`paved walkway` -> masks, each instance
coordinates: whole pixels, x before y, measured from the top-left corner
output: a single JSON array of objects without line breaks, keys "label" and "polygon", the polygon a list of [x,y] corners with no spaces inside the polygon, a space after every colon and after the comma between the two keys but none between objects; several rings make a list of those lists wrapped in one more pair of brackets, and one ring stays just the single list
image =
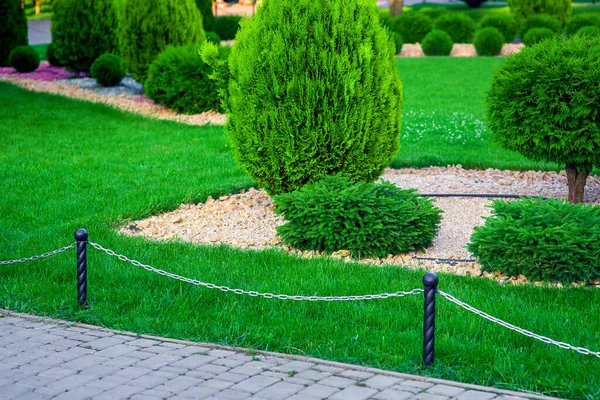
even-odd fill
[{"label": "paved walkway", "polygon": [[51,32],[50,34],[51,26],[51,20],[35,20],[33,21],[28,21],[28,35],[29,45],[46,44],[51,42]]},{"label": "paved walkway", "polygon": [[226,400],[249,399],[280,400],[286,399],[301,400],[327,399],[332,400],[451,400],[515,400],[551,398],[391,372],[308,358],[182,341],[111,330],[93,326],[11,313],[0,309],[0,399],[17,399],[36,400],[40,399],[71,400],[84,399],[105,400],[132,399],[197,399]]}]

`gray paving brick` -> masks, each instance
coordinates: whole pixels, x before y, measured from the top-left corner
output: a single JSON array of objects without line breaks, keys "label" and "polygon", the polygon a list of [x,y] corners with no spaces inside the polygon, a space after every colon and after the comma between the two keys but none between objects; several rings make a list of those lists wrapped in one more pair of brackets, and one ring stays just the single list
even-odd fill
[{"label": "gray paving brick", "polygon": [[68,348],[69,348],[81,345],[82,343],[83,342],[71,339],[61,339],[54,342],[53,343],[54,345],[63,347]]},{"label": "gray paving brick", "polygon": [[377,390],[364,387],[355,386],[351,386],[335,394],[328,399],[333,400],[365,400],[377,393]]},{"label": "gray paving brick", "polygon": [[230,387],[231,386],[235,384],[232,382],[216,379],[210,379],[201,383],[199,386],[211,389],[223,390]]},{"label": "gray paving brick", "polygon": [[434,384],[429,382],[420,381],[412,380],[404,380],[406,381],[400,383],[399,385],[417,388],[423,390],[425,390],[434,386]]},{"label": "gray paving brick", "polygon": [[490,400],[496,397],[497,395],[493,393],[486,392],[480,391],[470,390],[456,396],[456,400]]},{"label": "gray paving brick", "polygon": [[301,372],[311,368],[315,366],[315,364],[313,363],[298,361],[292,361],[277,367],[271,369],[274,371],[285,372],[287,372],[285,373],[292,371]]},{"label": "gray paving brick", "polygon": [[288,378],[291,376],[287,373],[270,371],[263,371],[261,374],[261,375],[266,376],[277,378],[283,380]]},{"label": "gray paving brick", "polygon": [[194,370],[190,370],[184,375],[191,378],[193,378],[202,380],[206,380],[213,379],[217,376],[216,374],[200,371]]},{"label": "gray paving brick", "polygon": [[121,339],[117,339],[112,337],[103,337],[86,343],[85,345],[91,347],[92,349],[100,351],[111,347],[114,346],[123,344],[125,342]]},{"label": "gray paving brick", "polygon": [[7,384],[0,386],[0,393],[7,398],[12,398],[16,397],[25,393],[32,392],[31,388],[18,383],[14,384],[10,383],[12,384]]},{"label": "gray paving brick", "polygon": [[97,378],[100,378],[108,376],[120,370],[118,367],[115,367],[103,365],[97,365],[88,367],[78,372],[83,375],[88,375],[93,376]]},{"label": "gray paving brick", "polygon": [[241,391],[245,391],[253,394],[258,392],[280,381],[280,379],[261,375],[257,375],[249,378],[231,387],[231,389]]},{"label": "gray paving brick", "polygon": [[70,369],[78,370],[82,370],[88,367],[94,366],[98,365],[107,360],[106,357],[99,356],[92,354],[88,355],[85,355],[70,361],[66,362],[63,366]]},{"label": "gray paving brick", "polygon": [[66,368],[60,367],[55,367],[39,373],[39,376],[42,376],[57,380],[61,379],[67,376],[76,375],[77,371]]},{"label": "gray paving brick", "polygon": [[203,353],[209,354],[207,353],[211,350],[210,349],[201,347],[191,346],[187,346],[185,347],[177,348],[170,350],[167,354],[184,357],[188,357],[194,354]]},{"label": "gray paving brick", "polygon": [[244,364],[243,367],[254,368],[265,369],[269,369],[277,366],[278,364],[273,362],[267,361],[260,361],[254,360]]},{"label": "gray paving brick", "polygon": [[235,374],[239,374],[249,376],[260,374],[264,370],[261,368],[249,367],[245,364],[230,370],[228,371]]},{"label": "gray paving brick", "polygon": [[333,376],[326,378],[319,381],[318,383],[322,385],[329,386],[342,389],[353,385],[357,382],[354,380],[340,377],[336,376]]},{"label": "gray paving brick", "polygon": [[53,355],[51,356],[35,360],[34,360],[30,363],[33,365],[37,365],[45,367],[46,369],[61,365],[65,362],[65,361],[58,358]]},{"label": "gray paving brick", "polygon": [[42,349],[44,348],[38,348],[36,349],[32,349],[21,353],[20,355],[22,356],[33,360],[43,358],[55,353],[53,351]]},{"label": "gray paving brick", "polygon": [[84,400],[102,393],[102,390],[87,387],[78,387],[63,393],[53,398],[53,400]]},{"label": "gray paving brick", "polygon": [[166,366],[161,368],[157,371],[173,373],[179,375],[185,375],[188,371],[188,369],[186,368],[178,368],[170,366]]},{"label": "gray paving brick", "polygon": [[103,391],[107,391],[113,388],[131,381],[130,379],[111,376],[106,377],[92,381],[83,386],[95,389],[100,389]]},{"label": "gray paving brick", "polygon": [[88,335],[99,337],[107,337],[112,336],[115,334],[107,331],[97,330],[92,329],[87,332]]},{"label": "gray paving brick", "polygon": [[130,400],[160,400],[164,398],[150,395],[144,393],[142,394],[136,394],[131,397],[130,396]]},{"label": "gray paving brick", "polygon": [[138,350],[131,352],[127,353],[127,357],[136,358],[139,360],[144,360],[151,357],[155,356],[155,353],[146,352],[142,350]]},{"label": "gray paving brick", "polygon": [[154,389],[162,392],[166,392],[176,394],[180,393],[190,388],[199,384],[198,380],[188,377],[180,376],[170,381],[166,384],[160,385],[154,388]]},{"label": "gray paving brick", "polygon": [[352,370],[348,370],[339,374],[340,376],[360,381],[368,379],[374,376],[375,374],[368,372]]},{"label": "gray paving brick", "polygon": [[413,397],[416,400],[450,400],[450,398],[446,396],[437,395],[429,393],[423,392],[422,392]]},{"label": "gray paving brick", "polygon": [[312,369],[322,372],[328,372],[332,374],[340,373],[344,371],[344,369],[337,367],[328,366],[324,365],[317,365]]},{"label": "gray paving brick", "polygon": [[311,385],[315,383],[313,380],[310,380],[298,378],[294,377],[290,377],[285,379],[286,382],[292,383],[305,386]]},{"label": "gray paving brick", "polygon": [[232,351],[218,349],[214,349],[209,351],[209,355],[216,358],[223,358],[233,356],[238,354]]},{"label": "gray paving brick", "polygon": [[179,394],[180,397],[187,398],[197,399],[197,400],[209,398],[219,390],[200,387],[192,387]]},{"label": "gray paving brick", "polygon": [[364,381],[363,382],[366,386],[375,389],[381,390],[392,386],[402,381],[401,379],[393,377],[382,375],[378,375]]},{"label": "gray paving brick", "polygon": [[43,366],[30,364],[26,364],[19,366],[17,369],[21,371],[27,372],[35,374],[39,374],[39,373],[44,371],[48,368]]},{"label": "gray paving brick", "polygon": [[257,393],[254,397],[267,400],[282,400],[286,399],[291,396],[304,389],[305,387],[301,385],[285,382],[279,382]]},{"label": "gray paving brick", "polygon": [[320,400],[320,399],[315,397],[303,395],[297,394],[287,399],[290,400]]},{"label": "gray paving brick", "polygon": [[127,383],[128,385],[142,388],[146,389],[150,389],[165,383],[168,382],[168,379],[155,376],[148,375],[144,375],[137,378]]},{"label": "gray paving brick", "polygon": [[71,390],[84,385],[94,380],[95,378],[90,376],[82,375],[71,375],[54,382],[50,384],[45,386],[46,388],[55,389],[53,388],[59,389],[63,391]]},{"label": "gray paving brick", "polygon": [[216,378],[222,380],[231,382],[236,383],[240,382],[249,378],[249,376],[247,375],[240,374],[229,372],[224,372],[224,373],[216,375]]},{"label": "gray paving brick", "polygon": [[[46,386],[54,382],[55,380],[51,378],[43,376],[31,376],[26,379],[19,381],[19,384],[34,389],[41,387]],[[0,394],[1,396],[1,391]]]},{"label": "gray paving brick", "polygon": [[219,358],[211,362],[211,364],[216,365],[225,366],[231,368],[237,367],[245,363],[245,361],[231,358]]},{"label": "gray paving brick", "polygon": [[81,357],[86,355],[90,355],[94,353],[94,350],[85,349],[81,347],[70,348],[69,351],[58,352],[54,354],[54,357],[58,358],[65,361],[65,362],[73,360]]},{"label": "gray paving brick", "polygon": [[115,345],[104,349],[97,352],[96,355],[112,358],[121,356],[138,350],[140,348],[126,344],[118,344],[120,345]]},{"label": "gray paving brick", "polygon": [[92,398],[92,399],[97,400],[116,400],[127,399],[135,394],[140,392],[144,390],[144,389],[126,385],[119,385],[107,391]]},{"label": "gray paving brick", "polygon": [[329,386],[322,385],[318,384],[309,386],[298,393],[299,396],[305,396],[320,399],[324,399],[340,391],[340,389]]},{"label": "gray paving brick", "polygon": [[437,394],[444,396],[451,397],[459,395],[461,393],[465,392],[465,389],[453,386],[450,386],[441,384],[439,385],[435,385],[428,389],[427,390],[428,393]]},{"label": "gray paving brick", "polygon": [[[139,397],[140,399],[151,398],[166,399],[172,397],[172,394],[167,392],[154,390],[155,389],[150,389],[145,391],[140,394],[137,394],[132,397],[132,399],[137,398]],[[148,397],[143,397],[146,396]]]},{"label": "gray paving brick", "polygon": [[414,394],[410,392],[401,391],[392,389],[386,389],[373,396],[373,399],[380,400],[408,400],[413,398]]},{"label": "gray paving brick", "polygon": [[132,345],[144,348],[146,347],[150,347],[155,346],[160,344],[161,342],[154,340],[139,338],[141,339],[136,339],[129,342],[128,341],[129,345]]},{"label": "gray paving brick", "polygon": [[47,344],[64,338],[60,336],[44,333],[43,334],[39,334],[31,337],[30,340],[34,341],[35,342]]},{"label": "gray paving brick", "polygon": [[181,360],[181,358],[176,356],[172,356],[163,354],[158,354],[146,359],[135,364],[136,367],[147,368],[153,370],[157,370],[164,366],[170,365],[175,362]]},{"label": "gray paving brick", "polygon": [[174,379],[180,375],[172,372],[168,372],[163,370],[156,370],[158,371],[153,371],[147,376],[154,376],[162,378],[165,378],[169,380]]},{"label": "gray paving brick", "polygon": [[18,366],[27,364],[31,362],[31,359],[25,357],[19,356],[13,356],[3,360],[3,363],[6,364],[14,366]]},{"label": "gray paving brick", "polygon": [[112,375],[112,376],[116,377],[125,378],[132,380],[145,375],[149,374],[152,370],[145,368],[141,368],[133,366],[132,367],[128,367],[117,372]]},{"label": "gray paving brick", "polygon": [[34,392],[26,392],[12,399],[15,400],[48,400],[52,398],[52,396]]},{"label": "gray paving brick", "polygon": [[162,344],[160,345],[158,345],[145,348],[144,351],[153,353],[157,354],[161,354],[169,352],[173,350],[173,348],[165,346]]},{"label": "gray paving brick", "polygon": [[193,355],[180,360],[175,362],[171,364],[172,367],[192,369],[195,369],[216,359],[214,357],[199,355]]},{"label": "gray paving brick", "polygon": [[506,395],[501,395],[496,398],[493,399],[496,400],[527,400],[527,398],[525,397],[516,396]]},{"label": "gray paving brick", "polygon": [[247,398],[251,396],[249,393],[232,390],[227,390],[220,392],[214,396],[209,399],[218,400],[242,400]]},{"label": "gray paving brick", "polygon": [[299,373],[298,374],[294,376],[301,379],[306,379],[316,381],[324,379],[332,375],[328,372],[321,372],[314,369],[310,369]]},{"label": "gray paving brick", "polygon": [[131,366],[140,361],[138,358],[134,358],[125,356],[120,356],[118,357],[110,358],[106,361],[103,362],[102,365],[118,367],[119,368],[125,368]]}]

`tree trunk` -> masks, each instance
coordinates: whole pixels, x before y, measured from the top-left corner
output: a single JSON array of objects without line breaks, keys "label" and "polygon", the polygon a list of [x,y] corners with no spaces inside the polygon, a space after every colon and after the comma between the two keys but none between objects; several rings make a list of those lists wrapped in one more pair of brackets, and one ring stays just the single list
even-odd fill
[{"label": "tree trunk", "polygon": [[35,3],[35,14],[38,15],[40,14],[41,10],[40,0],[36,0]]},{"label": "tree trunk", "polygon": [[584,191],[585,186],[587,177],[591,171],[584,168],[578,169],[578,166],[570,164],[566,164],[566,170],[568,182],[568,200],[573,204],[577,203],[581,203],[583,201]]},{"label": "tree trunk", "polygon": [[390,16],[392,17],[403,14],[403,0],[390,0]]}]

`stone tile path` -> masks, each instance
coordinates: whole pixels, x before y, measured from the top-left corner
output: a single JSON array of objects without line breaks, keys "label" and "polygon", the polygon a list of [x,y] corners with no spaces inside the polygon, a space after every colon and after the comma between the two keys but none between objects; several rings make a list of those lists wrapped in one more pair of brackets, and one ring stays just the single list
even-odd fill
[{"label": "stone tile path", "polygon": [[281,400],[285,399],[302,400],[328,399],[333,400],[409,400],[515,400],[552,398],[396,373],[303,357],[298,357],[161,338],[111,330],[93,326],[11,313],[0,309],[0,399],[39,400],[45,399],[66,400],[88,399],[103,400],[134,399],[196,399],[227,400],[248,399]]}]

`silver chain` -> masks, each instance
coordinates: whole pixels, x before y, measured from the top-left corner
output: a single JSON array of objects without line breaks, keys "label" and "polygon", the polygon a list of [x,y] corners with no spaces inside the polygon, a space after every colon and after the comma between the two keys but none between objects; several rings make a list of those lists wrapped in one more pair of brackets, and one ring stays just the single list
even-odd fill
[{"label": "silver chain", "polygon": [[442,291],[437,290],[437,293],[448,300],[473,313],[483,318],[500,325],[506,328],[517,332],[529,337],[536,339],[545,343],[555,345],[563,349],[573,350],[581,354],[593,355],[600,358],[600,352],[595,352],[582,347],[577,347],[564,342],[560,342],[544,336],[542,336],[518,327],[490,315],[469,305]]},{"label": "silver chain", "polygon": [[117,257],[120,260],[154,273],[187,283],[211,289],[216,289],[225,292],[230,292],[241,295],[247,295],[253,297],[274,298],[282,300],[309,301],[324,301],[328,302],[335,301],[350,301],[367,300],[384,299],[411,295],[415,295],[423,293],[423,289],[414,289],[408,292],[400,291],[392,293],[385,293],[355,296],[307,296],[265,293],[244,290],[237,288],[236,289],[225,286],[221,286],[185,277],[156,268],[131,259],[121,254],[118,254],[113,251],[93,242],[88,242],[90,246],[102,251],[111,256]]},{"label": "silver chain", "polygon": [[53,251],[34,256],[30,257],[12,260],[0,261],[0,265],[5,265],[18,263],[22,263],[30,261],[33,261],[44,258],[59,254],[72,248],[76,246],[76,242],[75,242],[67,246],[57,249]]}]

